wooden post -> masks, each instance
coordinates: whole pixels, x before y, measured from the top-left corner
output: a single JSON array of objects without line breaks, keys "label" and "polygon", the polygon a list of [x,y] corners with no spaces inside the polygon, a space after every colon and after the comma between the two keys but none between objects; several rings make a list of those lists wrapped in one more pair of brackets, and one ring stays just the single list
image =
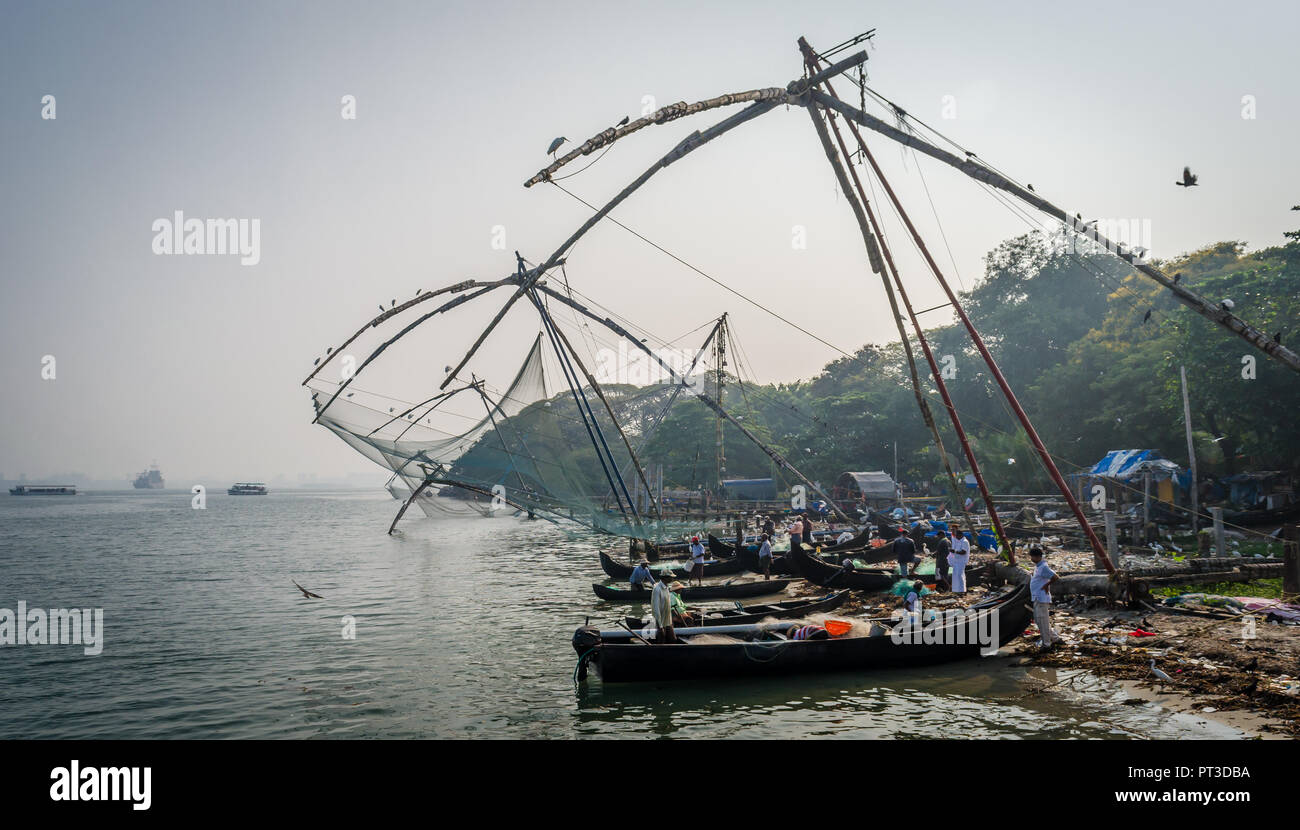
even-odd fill
[{"label": "wooden post", "polygon": [[1224,557],[1228,556],[1226,545],[1226,539],[1223,521],[1223,508],[1219,507],[1210,508],[1213,519],[1213,526],[1217,557]]},{"label": "wooden post", "polygon": [[1142,541],[1144,545],[1149,541],[1150,509],[1151,505],[1151,490],[1152,480],[1151,473],[1148,471],[1143,474],[1143,502],[1142,525]]},{"label": "wooden post", "polygon": [[[1112,564],[1117,561],[1118,549],[1116,515],[1114,511],[1106,510],[1103,514],[1105,526],[1107,552]],[[1101,568],[1102,564],[1099,557],[1095,557],[1095,563],[1097,567]]]},{"label": "wooden post", "polygon": [[1182,392],[1186,439],[1189,456],[1189,465],[1191,477],[1190,495],[1192,514],[1192,527],[1194,532],[1199,531],[1199,501],[1197,467],[1190,418],[1190,409],[1185,367],[1180,366],[1180,373]]},{"label": "wooden post", "polygon": [[1284,527],[1283,534],[1284,541],[1283,550],[1283,591],[1294,598],[1300,591],[1300,524],[1289,524]]}]

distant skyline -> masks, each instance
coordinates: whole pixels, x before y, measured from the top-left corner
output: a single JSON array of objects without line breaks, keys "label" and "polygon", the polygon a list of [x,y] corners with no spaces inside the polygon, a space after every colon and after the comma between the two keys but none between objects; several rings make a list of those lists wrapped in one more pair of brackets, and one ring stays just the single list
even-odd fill
[{"label": "distant skyline", "polygon": [[[513,251],[540,260],[590,214],[554,186],[520,186],[547,162],[550,140],[566,135],[566,149],[643,108],[786,83],[800,75],[799,35],[823,49],[874,26],[867,66],[872,87],[1056,203],[1089,216],[1149,221],[1152,255],[1166,259],[1226,239],[1268,248],[1299,224],[1300,167],[1293,162],[1300,115],[1293,46],[1300,10],[1295,3],[1124,3],[1063,7],[1032,3],[576,3],[82,3],[5,5],[0,78],[5,196],[0,215],[0,384],[0,475],[36,479],[63,470],[123,483],[156,459],[171,486],[384,473],[315,425],[302,380],[320,355],[393,300],[469,278],[496,279],[515,270]],[[804,110],[779,108],[669,168],[613,215],[619,220],[717,279],[847,351],[896,338],[855,226]],[[806,380],[837,356],[608,222],[601,224],[571,254],[566,276],[574,289],[668,340],[727,312],[758,382]],[[876,137],[869,141],[943,266],[967,289],[982,275],[984,254],[1031,227],[965,177]],[[599,205],[682,138],[736,111],[730,107],[639,133],[562,185]],[[499,304],[446,321],[403,369],[423,387],[436,384]],[[168,255],[158,237],[180,211],[184,218],[245,220],[228,231],[254,254]],[[507,372],[536,331],[521,315],[484,351],[483,371]],[[937,305],[940,293],[903,237],[890,237],[918,308]],[[1198,188],[1174,186],[1185,163],[1201,176]],[[806,233],[806,250],[791,246],[796,227]],[[839,95],[857,102],[857,90],[842,82]]]}]

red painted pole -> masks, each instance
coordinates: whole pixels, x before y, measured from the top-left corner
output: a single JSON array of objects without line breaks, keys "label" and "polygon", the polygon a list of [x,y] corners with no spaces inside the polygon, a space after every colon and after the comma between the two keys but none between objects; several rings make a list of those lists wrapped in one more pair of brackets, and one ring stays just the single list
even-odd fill
[{"label": "red painted pole", "polygon": [[[1064,497],[1088,539],[1096,558],[1108,572],[1114,572],[1115,568],[1095,532],[1091,527],[1074,497],[986,346],[981,336],[970,320],[897,197],[870,151],[855,128],[853,131],[863,155],[867,160],[930,268],[947,296],[1025,431],[1049,474]],[[800,46],[807,54],[813,51],[801,37]],[[818,59],[812,54],[813,62]],[[990,503],[989,511],[994,512]]]}]

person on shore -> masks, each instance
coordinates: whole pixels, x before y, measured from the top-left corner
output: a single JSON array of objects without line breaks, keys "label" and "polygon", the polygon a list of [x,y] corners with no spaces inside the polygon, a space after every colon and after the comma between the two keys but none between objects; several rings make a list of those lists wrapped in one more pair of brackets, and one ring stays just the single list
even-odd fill
[{"label": "person on shore", "polygon": [[770,580],[771,576],[772,554],[772,549],[769,537],[765,533],[761,536],[758,553],[758,560],[765,580]]},{"label": "person on shore", "polygon": [[698,536],[693,536],[691,544],[689,549],[691,558],[692,565],[689,577],[698,580],[698,584],[702,585],[702,579],[704,572],[704,563],[706,556],[705,548],[701,543]]},{"label": "person on shore", "polygon": [[670,586],[671,572],[667,568],[660,572],[659,580],[654,586],[651,599],[651,607],[656,629],[656,643],[663,644],[672,643],[676,641],[674,630],[672,608],[672,601],[673,593]]},{"label": "person on shore", "polygon": [[902,577],[908,577],[911,571],[911,567],[914,561],[916,550],[915,542],[906,534],[905,529],[900,527],[900,535],[893,542],[893,550],[899,566],[899,572]]},{"label": "person on shore", "polygon": [[655,578],[649,567],[647,560],[643,559],[637,563],[629,578],[629,584],[634,588],[639,588],[644,587],[648,584],[653,585]]},{"label": "person on shore", "polygon": [[803,539],[803,526],[802,517],[796,515],[795,520],[788,529],[790,537],[792,550]]},{"label": "person on shore", "polygon": [[762,533],[768,536],[770,540],[775,534],[775,524],[773,520],[770,516],[764,516],[762,524]]},{"label": "person on shore", "polygon": [[1042,549],[1034,545],[1030,550],[1030,557],[1034,565],[1034,570],[1030,578],[1031,597],[1033,601],[1034,617],[1040,633],[1040,648],[1048,649],[1064,640],[1050,626],[1050,615],[1052,600],[1050,589],[1052,585],[1059,581],[1059,577],[1046,563]]},{"label": "person on shore", "polygon": [[812,529],[812,520],[810,515],[805,514],[802,524],[802,542],[811,547],[813,543]]},{"label": "person on shore", "polygon": [[970,542],[963,533],[959,531],[954,535],[950,553],[948,559],[951,570],[950,584],[952,592],[956,594],[964,594],[966,590],[965,577],[965,571],[970,559]]},{"label": "person on shore", "polygon": [[935,554],[936,566],[935,570],[936,576],[936,587],[944,590],[951,590],[951,583],[949,579],[950,567],[949,557],[951,548],[947,532],[940,530],[937,534],[937,540]]}]

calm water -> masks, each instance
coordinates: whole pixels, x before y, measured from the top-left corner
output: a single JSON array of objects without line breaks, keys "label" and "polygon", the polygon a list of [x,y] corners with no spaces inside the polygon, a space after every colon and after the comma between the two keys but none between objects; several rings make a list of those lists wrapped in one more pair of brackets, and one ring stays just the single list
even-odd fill
[{"label": "calm water", "polygon": [[[397,505],[385,492],[277,492],[265,497],[208,496],[208,510],[192,510],[188,492],[133,491],[64,497],[0,497],[0,608],[101,607],[105,616],[104,653],[92,658],[74,646],[0,646],[0,738],[621,737],[643,736],[712,737],[1235,737],[1236,731],[1152,707],[1115,706],[1125,695],[1102,683],[1096,692],[1021,699],[1023,672],[996,658],[916,671],[830,675],[786,680],[602,687],[594,675],[582,688],[573,686],[572,630],[587,617],[607,623],[629,608],[599,603],[588,587],[603,578],[597,559],[600,539],[514,518],[410,518],[399,537],[384,534]],[[344,615],[356,618],[356,639],[342,638]],[[290,584],[295,580],[325,598],[307,601]]]}]

